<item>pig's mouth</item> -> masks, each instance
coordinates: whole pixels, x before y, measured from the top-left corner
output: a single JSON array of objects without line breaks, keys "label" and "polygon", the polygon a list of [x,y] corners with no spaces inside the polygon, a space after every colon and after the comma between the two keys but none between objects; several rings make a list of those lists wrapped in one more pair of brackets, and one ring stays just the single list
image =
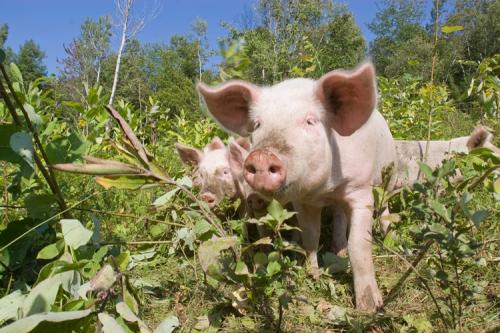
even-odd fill
[{"label": "pig's mouth", "polygon": [[291,183],[287,183],[283,185],[282,185],[279,189],[272,194],[275,196],[280,196],[284,194],[291,186]]}]

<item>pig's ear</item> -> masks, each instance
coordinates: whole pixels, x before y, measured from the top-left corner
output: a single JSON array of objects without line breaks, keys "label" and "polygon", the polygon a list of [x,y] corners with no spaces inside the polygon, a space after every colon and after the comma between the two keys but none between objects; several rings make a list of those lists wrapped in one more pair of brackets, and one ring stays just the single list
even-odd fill
[{"label": "pig's ear", "polygon": [[207,147],[208,151],[224,148],[224,144],[220,138],[216,136],[212,140],[206,147]]},{"label": "pig's ear", "polygon": [[249,119],[249,108],[255,101],[259,93],[259,88],[249,83],[242,81],[231,81],[220,86],[212,88],[202,83],[198,83],[197,88],[203,98],[210,113],[223,127],[232,132],[244,136],[248,135]]},{"label": "pig's ear", "polygon": [[372,63],[365,63],[357,69],[351,72],[333,71],[326,74],[318,80],[316,90],[316,96],[328,112],[332,115],[331,122],[331,126],[341,135],[346,136],[350,135],[363,125],[368,119],[375,108],[377,102],[375,76],[375,71]]},{"label": "pig's ear", "polygon": [[243,147],[236,141],[234,139],[230,139],[228,146],[229,150],[228,155],[229,164],[232,171],[233,175],[241,175],[243,172],[244,161],[248,155],[249,151]]},{"label": "pig's ear", "polygon": [[251,144],[247,137],[238,137],[240,138],[236,139],[236,143],[246,150],[250,152]]},{"label": "pig's ear", "polygon": [[203,152],[196,148],[178,143],[177,144],[176,142],[175,147],[183,162],[183,163],[187,165],[198,166],[203,157]]}]

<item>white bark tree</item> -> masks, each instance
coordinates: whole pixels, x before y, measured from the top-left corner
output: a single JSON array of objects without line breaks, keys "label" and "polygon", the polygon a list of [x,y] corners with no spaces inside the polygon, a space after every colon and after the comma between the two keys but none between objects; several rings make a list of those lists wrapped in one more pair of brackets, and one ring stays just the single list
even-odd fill
[{"label": "white bark tree", "polygon": [[115,68],[112,88],[110,97],[109,104],[112,105],[116,92],[119,76],[122,55],[128,41],[132,39],[143,29],[147,22],[157,16],[161,7],[159,1],[152,1],[147,3],[153,3],[152,7],[148,10],[144,10],[142,14],[134,17],[133,12],[136,0],[116,0],[115,2],[117,10],[117,15],[119,22],[119,26],[121,30],[120,41]]}]

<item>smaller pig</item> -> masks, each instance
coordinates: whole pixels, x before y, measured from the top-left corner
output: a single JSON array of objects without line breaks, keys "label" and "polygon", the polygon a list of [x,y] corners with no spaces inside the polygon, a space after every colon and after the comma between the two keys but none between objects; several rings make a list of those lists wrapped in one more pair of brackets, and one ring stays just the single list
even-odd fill
[{"label": "smaller pig", "polygon": [[[184,144],[176,143],[175,146],[183,162],[187,165],[194,167],[194,184],[200,188],[200,198],[207,203],[210,208],[215,207],[222,199],[227,198],[233,200],[240,199],[244,207],[242,212],[249,210],[255,212],[260,211],[264,211],[268,204],[258,195],[253,195],[255,191],[249,187],[239,173],[232,170],[230,159],[230,152],[219,137],[215,137],[212,141],[201,150]],[[233,151],[240,151],[247,154],[250,147],[249,141],[242,137],[237,139],[230,139],[230,143]]]},{"label": "smaller pig", "polygon": [[[492,136],[485,127],[479,126],[474,129],[470,136],[459,137],[448,140],[442,140],[430,141],[428,151],[426,162],[433,169],[440,165],[443,160],[451,153],[466,153],[475,148],[482,147],[489,148],[497,154],[500,154],[500,149],[495,146],[491,143]],[[423,161],[427,143],[427,141],[413,141],[395,140],[395,143],[398,163],[397,178],[397,187],[408,185],[413,185],[421,176],[418,162]]]},{"label": "smaller pig", "polygon": [[212,141],[201,150],[190,146],[179,143],[174,144],[180,157],[184,164],[194,167],[194,185],[200,187],[200,198],[207,203],[210,208],[215,207],[224,197],[235,198],[239,196],[238,187],[232,175],[227,157],[227,148],[219,137],[215,137]]}]

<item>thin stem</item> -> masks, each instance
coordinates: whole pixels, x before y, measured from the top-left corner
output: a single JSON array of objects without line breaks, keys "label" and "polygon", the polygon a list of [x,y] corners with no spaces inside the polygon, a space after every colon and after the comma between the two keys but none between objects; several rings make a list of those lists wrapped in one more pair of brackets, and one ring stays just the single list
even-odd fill
[{"label": "thin stem", "polygon": [[68,211],[72,209],[85,201],[98,194],[103,193],[103,191],[99,191],[101,192],[95,192],[89,195],[66,209],[39,223],[11,241],[1,248],[0,247],[0,252],[2,252],[10,246],[28,234],[35,230],[39,227],[51,221],[57,217],[61,215],[63,215]]},{"label": "thin stem", "polygon": [[[389,251],[397,256],[402,260],[409,266],[409,270],[413,271],[422,283],[427,291],[433,302],[435,306],[439,316],[446,328],[447,323],[443,314],[440,309],[439,305],[427,282],[423,276],[419,273],[415,264],[411,263],[398,253],[390,248],[385,246],[382,242],[378,241],[379,244]],[[391,295],[393,293],[394,287],[390,293],[385,302],[386,305],[392,300]],[[428,242],[429,246],[433,243]],[[423,248],[427,250],[429,248]],[[417,263],[418,265],[418,260]],[[399,286],[399,281],[398,284]]]},{"label": "thin stem", "polygon": [[[17,96],[3,64],[0,64],[0,69],[11,93],[13,97],[24,117],[28,128],[32,134],[36,145],[46,165],[50,165],[50,163],[37,132],[32,123],[23,105]],[[55,175],[49,167],[48,171],[44,168],[36,153],[34,154],[35,160],[38,160],[37,164],[48,183],[51,190],[56,196],[61,210],[66,212],[67,206],[63,196],[58,185]],[[15,120],[17,119],[18,125],[21,125],[20,121],[16,113],[15,108],[10,101],[6,92],[3,87],[3,84],[0,78],[0,91],[2,96],[10,110]],[[65,214],[65,218],[70,218],[70,214]]]},{"label": "thin stem", "polygon": [[135,245],[154,244],[170,244],[174,241],[171,240],[155,241],[142,240],[144,241],[105,241],[97,243],[101,246],[104,245]]},{"label": "thin stem", "polygon": [[429,104],[428,122],[427,131],[427,139],[425,151],[423,161],[426,162],[428,154],[431,137],[432,118],[432,114],[434,106],[433,98],[434,80],[437,55],[438,32],[439,28],[439,0],[435,0],[435,30],[433,50],[433,54],[431,70],[431,75],[429,91],[429,99],[430,97]]}]

